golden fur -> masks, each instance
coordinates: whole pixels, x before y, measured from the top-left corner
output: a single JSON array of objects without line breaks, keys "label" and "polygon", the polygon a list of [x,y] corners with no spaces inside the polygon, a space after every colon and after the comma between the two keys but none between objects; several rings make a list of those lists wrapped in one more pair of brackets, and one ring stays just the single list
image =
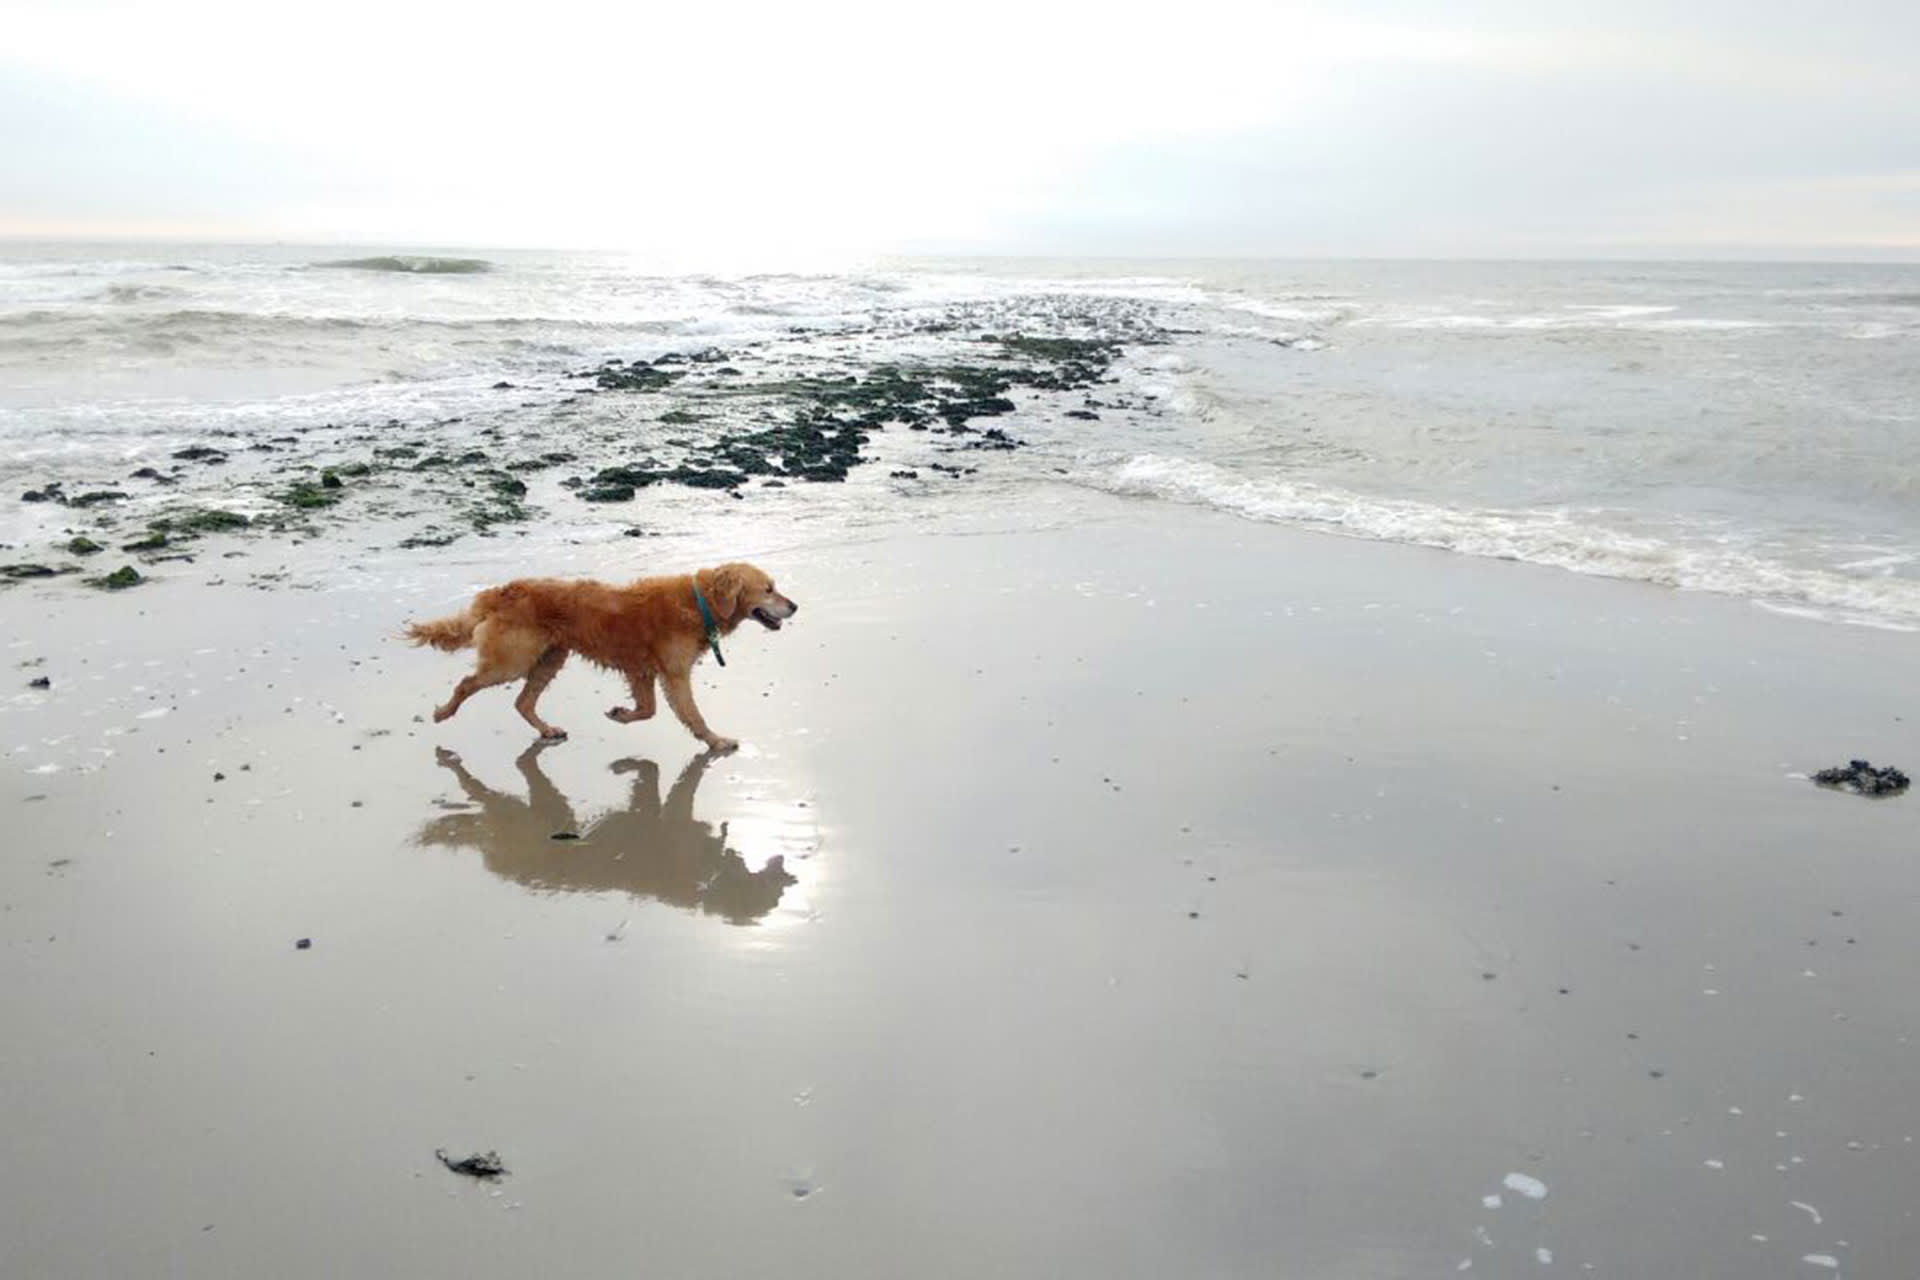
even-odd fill
[{"label": "golden fur", "polygon": [[481,592],[463,614],[411,625],[406,632],[413,642],[452,652],[472,645],[477,651],[476,670],[459,682],[448,701],[434,712],[435,723],[453,716],[468,697],[484,688],[525,678],[514,708],[546,739],[565,738],[565,732],[538,717],[535,703],[571,653],[626,676],[635,705],[609,709],[608,717],[622,724],[647,719],[655,714],[655,681],[662,683],[668,703],[682,723],[713,751],[731,750],[739,744],[710,730],[694,701],[690,679],[692,665],[709,647],[693,588],[696,578],[724,636],[750,616],[772,630],[798,610],[794,602],[775,591],[772,578],[753,565],[736,562],[691,574],[646,578],[622,587],[589,580],[522,579]]}]

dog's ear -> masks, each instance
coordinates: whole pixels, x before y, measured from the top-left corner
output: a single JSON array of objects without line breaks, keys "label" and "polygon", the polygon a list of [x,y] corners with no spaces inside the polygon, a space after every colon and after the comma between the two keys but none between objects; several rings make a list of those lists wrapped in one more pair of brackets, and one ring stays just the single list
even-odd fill
[{"label": "dog's ear", "polygon": [[717,616],[724,621],[731,621],[739,606],[740,597],[745,588],[745,579],[738,565],[727,564],[710,571],[705,575],[706,580],[704,590]]}]

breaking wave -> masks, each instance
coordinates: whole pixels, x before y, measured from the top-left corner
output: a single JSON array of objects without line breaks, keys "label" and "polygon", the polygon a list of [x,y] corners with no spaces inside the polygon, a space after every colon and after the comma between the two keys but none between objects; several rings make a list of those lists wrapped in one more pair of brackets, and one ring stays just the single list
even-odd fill
[{"label": "breaking wave", "polygon": [[1246,478],[1214,464],[1143,454],[1119,464],[1085,470],[1075,478],[1090,487],[1125,496],[1156,498],[1211,508],[1245,518],[1360,537],[1436,548],[1474,556],[1522,561],[1587,574],[1749,598],[1766,604],[1790,606],[1828,619],[1909,630],[1920,629],[1920,580],[1882,576],[1858,576],[1823,568],[1790,565],[1729,546],[1705,542],[1688,544],[1610,527],[1568,511],[1453,508],[1409,500],[1369,496],[1329,486],[1270,477]]},{"label": "breaking wave", "polygon": [[483,259],[402,255],[382,255],[370,257],[328,261],[311,264],[316,269],[358,270],[410,274],[478,274],[492,271],[495,265]]}]

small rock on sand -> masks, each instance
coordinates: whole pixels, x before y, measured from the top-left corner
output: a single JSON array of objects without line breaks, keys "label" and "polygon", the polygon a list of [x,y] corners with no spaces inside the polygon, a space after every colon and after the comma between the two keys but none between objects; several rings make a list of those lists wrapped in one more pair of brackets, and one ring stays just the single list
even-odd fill
[{"label": "small rock on sand", "polygon": [[495,1150],[474,1154],[457,1160],[453,1159],[442,1149],[435,1152],[436,1157],[451,1171],[479,1179],[492,1180],[505,1176],[507,1169]]}]

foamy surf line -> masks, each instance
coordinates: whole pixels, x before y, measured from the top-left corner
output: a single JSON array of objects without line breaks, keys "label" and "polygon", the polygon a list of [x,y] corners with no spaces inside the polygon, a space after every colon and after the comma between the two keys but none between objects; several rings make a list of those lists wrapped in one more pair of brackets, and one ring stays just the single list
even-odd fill
[{"label": "foamy surf line", "polygon": [[1118,464],[1083,468],[1073,481],[1120,496],[1154,498],[1211,508],[1249,519],[1368,539],[1429,547],[1477,557],[1520,561],[1586,574],[1745,598],[1777,611],[1829,621],[1906,631],[1920,630],[1920,582],[1894,578],[1857,578],[1817,569],[1793,567],[1730,549],[1681,545],[1581,522],[1562,511],[1458,509],[1404,500],[1370,497],[1331,487],[1271,478],[1244,478],[1212,464],[1148,454]]}]

